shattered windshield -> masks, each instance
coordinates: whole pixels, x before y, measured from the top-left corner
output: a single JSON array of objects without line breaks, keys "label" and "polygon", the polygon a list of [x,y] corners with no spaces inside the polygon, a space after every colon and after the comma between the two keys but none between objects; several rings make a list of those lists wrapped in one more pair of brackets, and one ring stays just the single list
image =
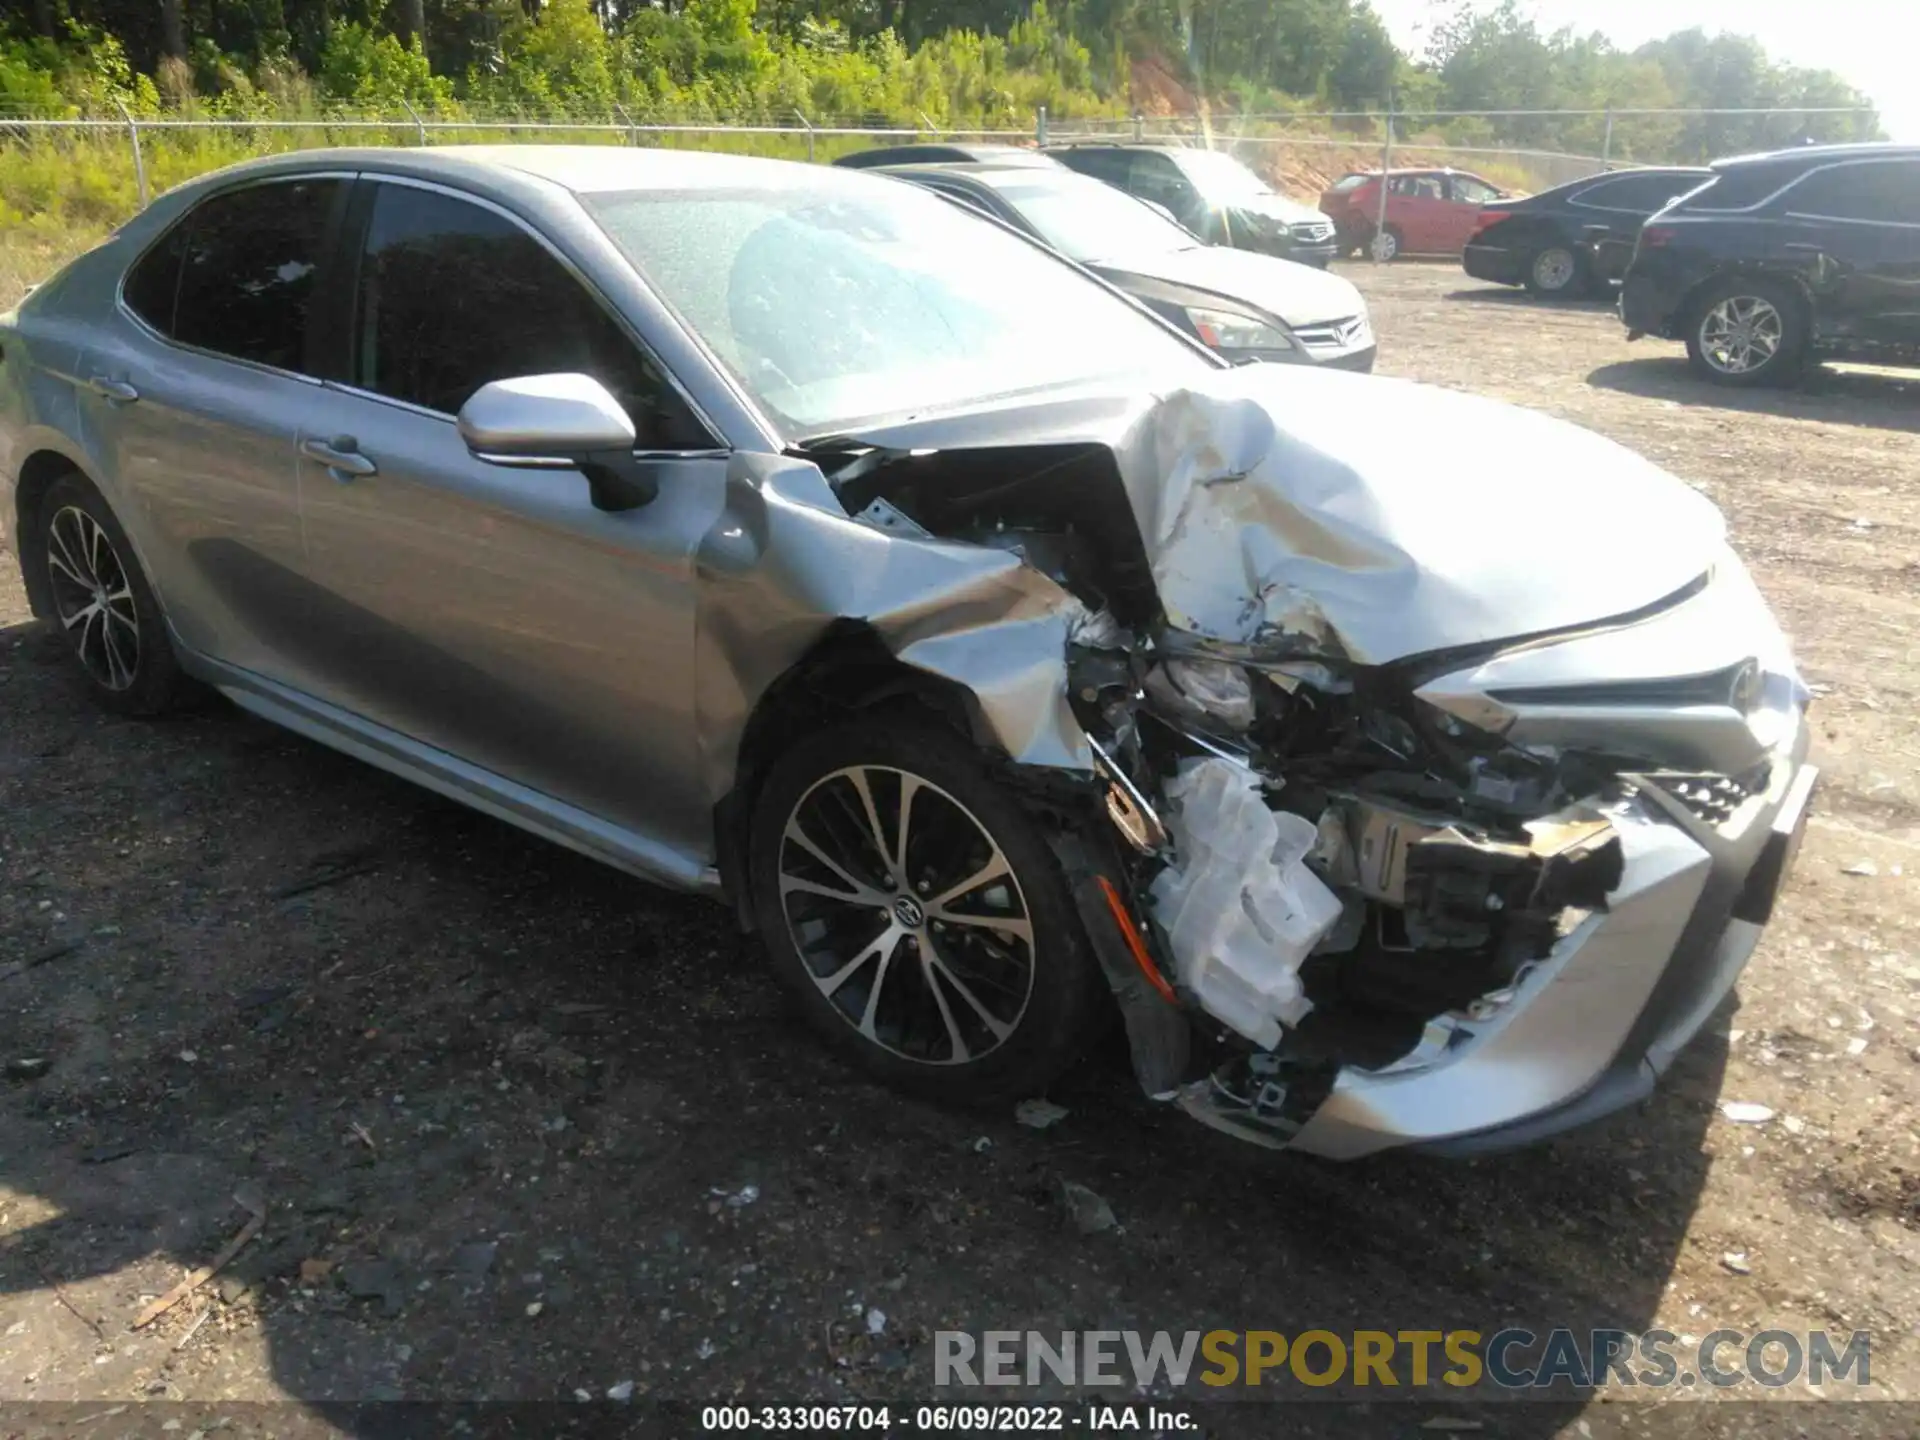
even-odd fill
[{"label": "shattered windshield", "polygon": [[920,189],[888,181],[836,180],[770,187],[590,194],[581,197],[596,220],[669,304],[702,336],[766,412],[795,436],[843,431],[857,423],[954,408],[1030,391],[1101,381],[1141,384],[1168,371],[1205,369],[1207,361],[1156,322],[1043,250]]}]

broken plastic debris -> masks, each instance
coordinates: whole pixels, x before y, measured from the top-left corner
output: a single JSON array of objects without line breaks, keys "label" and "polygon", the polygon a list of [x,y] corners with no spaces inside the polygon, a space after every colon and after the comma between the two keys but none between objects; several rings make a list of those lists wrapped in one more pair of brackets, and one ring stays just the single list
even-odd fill
[{"label": "broken plastic debris", "polygon": [[1067,1117],[1070,1111],[1043,1098],[1030,1098],[1019,1102],[1015,1107],[1014,1118],[1021,1125],[1039,1130],[1045,1130]]},{"label": "broken plastic debris", "polygon": [[1863,858],[1854,862],[1843,869],[1843,873],[1850,876],[1865,877],[1873,877],[1878,875],[1878,869],[1875,863],[1870,859]]},{"label": "broken plastic debris", "polygon": [[1165,789],[1178,861],[1156,878],[1149,894],[1159,923],[1164,927],[1180,980],[1211,1014],[1262,1048],[1272,1049],[1281,1039],[1282,1026],[1296,1024],[1310,1009],[1297,968],[1342,915],[1342,903],[1302,862],[1319,837],[1316,825],[1296,815],[1270,810],[1261,798],[1252,772],[1230,761],[1210,758],[1186,762]]},{"label": "broken plastic debris", "polygon": [[697,1347],[695,1353],[698,1358],[703,1360],[710,1359],[717,1352],[717,1348],[710,1338],[703,1338]]},{"label": "broken plastic debris", "polygon": [[1868,1046],[1868,1041],[1862,1036],[1855,1036],[1848,1041],[1846,1048],[1846,1053],[1851,1056],[1857,1056],[1864,1053]]},{"label": "broken plastic debris", "polygon": [[1062,1180],[1060,1184],[1060,1195],[1077,1229],[1084,1235],[1100,1233],[1114,1227],[1118,1221],[1106,1200],[1088,1187],[1072,1181]]},{"label": "broken plastic debris", "polygon": [[730,1192],[722,1188],[713,1188],[709,1194],[723,1199],[728,1208],[742,1208],[754,1204],[760,1196],[759,1186],[753,1184],[745,1184],[738,1191]]},{"label": "broken plastic debris", "polygon": [[1733,1123],[1761,1124],[1771,1120],[1775,1113],[1770,1107],[1754,1102],[1730,1101],[1721,1103],[1720,1109],[1724,1118]]},{"label": "broken plastic debris", "polygon": [[611,1401],[624,1403],[630,1400],[635,1388],[635,1381],[628,1379],[611,1386],[606,1392],[606,1398]]},{"label": "broken plastic debris", "polygon": [[1739,1275],[1751,1275],[1751,1267],[1744,1252],[1727,1252],[1721,1256],[1721,1264],[1730,1272]]},{"label": "broken plastic debris", "polygon": [[884,1333],[888,1321],[885,1313],[876,1308],[866,1310],[865,1320],[866,1328],[869,1335],[878,1337]]}]

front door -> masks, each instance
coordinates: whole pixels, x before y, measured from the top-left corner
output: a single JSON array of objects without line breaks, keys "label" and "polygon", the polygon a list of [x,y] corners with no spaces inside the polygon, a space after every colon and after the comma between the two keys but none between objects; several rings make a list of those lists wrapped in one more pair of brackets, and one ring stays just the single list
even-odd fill
[{"label": "front door", "polygon": [[[521,221],[471,198],[404,182],[363,180],[352,207],[361,250],[349,382],[322,389],[299,436],[299,492],[318,612],[308,648],[327,681],[325,698],[423,743],[676,848],[707,853],[712,818],[701,783],[693,715],[694,548],[721,511],[726,460],[661,370],[603,304]],[[596,509],[578,471],[501,468],[474,457],[459,437],[454,416],[476,388],[494,379],[553,372],[591,373],[628,407],[659,491],[651,505],[615,514]]]}]

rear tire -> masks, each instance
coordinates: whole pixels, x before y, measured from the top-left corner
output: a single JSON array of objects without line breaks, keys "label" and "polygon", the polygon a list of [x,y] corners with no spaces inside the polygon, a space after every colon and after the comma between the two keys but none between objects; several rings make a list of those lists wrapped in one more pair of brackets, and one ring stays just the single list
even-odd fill
[{"label": "rear tire", "polygon": [[1685,338],[1690,360],[1697,374],[1715,384],[1743,388],[1787,384],[1798,378],[1805,364],[1810,335],[1805,300],[1793,286],[1772,279],[1732,276],[1710,285],[1690,308]]},{"label": "rear tire", "polygon": [[1049,846],[1006,787],[990,778],[977,748],[937,724],[860,720],[803,739],[775,763],[754,805],[747,864],[751,903],[777,977],[821,1036],[878,1079],[928,1098],[965,1104],[994,1104],[1037,1093],[1077,1058],[1098,1015],[1103,991],[1068,891]]},{"label": "rear tire", "polygon": [[1535,295],[1547,298],[1568,298],[1585,295],[1591,287],[1590,268],[1584,255],[1569,246],[1555,244],[1546,246],[1528,257],[1524,282],[1527,289]]},{"label": "rear tire", "polygon": [[158,599],[140,567],[130,541],[102,495],[83,475],[73,471],[54,482],[42,497],[33,518],[34,541],[29,562],[39,567],[39,592],[48,597],[54,625],[66,641],[93,700],[108,709],[128,715],[154,716],[181,706],[192,688],[179,666]]}]

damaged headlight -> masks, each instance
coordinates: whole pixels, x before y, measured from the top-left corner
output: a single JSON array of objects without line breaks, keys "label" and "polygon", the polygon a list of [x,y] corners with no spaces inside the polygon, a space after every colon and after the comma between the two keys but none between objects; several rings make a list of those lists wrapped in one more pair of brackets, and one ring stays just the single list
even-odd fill
[{"label": "damaged headlight", "polygon": [[1255,720],[1255,704],[1248,672],[1238,665],[1216,660],[1176,658],[1163,661],[1149,673],[1145,689],[1173,717],[1243,733]]}]

